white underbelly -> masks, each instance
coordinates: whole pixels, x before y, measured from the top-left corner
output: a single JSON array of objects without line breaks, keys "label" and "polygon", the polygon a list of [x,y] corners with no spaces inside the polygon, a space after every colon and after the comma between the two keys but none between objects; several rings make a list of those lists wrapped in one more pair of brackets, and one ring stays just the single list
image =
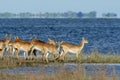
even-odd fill
[{"label": "white underbelly", "polygon": [[74,53],[72,54],[76,53],[72,50],[67,51],[70,53]]},{"label": "white underbelly", "polygon": [[25,48],[21,47],[20,46],[20,50],[26,51],[25,50]]},{"label": "white underbelly", "polygon": [[41,48],[35,47],[33,48],[39,51],[41,51]]}]

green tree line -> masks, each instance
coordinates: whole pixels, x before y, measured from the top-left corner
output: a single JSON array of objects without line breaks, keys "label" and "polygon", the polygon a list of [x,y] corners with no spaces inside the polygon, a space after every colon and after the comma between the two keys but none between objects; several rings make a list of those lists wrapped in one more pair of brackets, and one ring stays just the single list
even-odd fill
[{"label": "green tree line", "polygon": [[[42,12],[36,13],[25,12],[19,13],[12,13],[8,12],[0,13],[0,18],[96,18],[97,16],[97,12],[96,11],[92,11],[87,13],[80,12],[82,11],[78,12],[68,11],[69,12],[58,13],[60,12],[56,13],[51,13],[47,12],[43,13]],[[113,13],[105,13],[101,16],[106,17],[117,17],[117,14]]]}]

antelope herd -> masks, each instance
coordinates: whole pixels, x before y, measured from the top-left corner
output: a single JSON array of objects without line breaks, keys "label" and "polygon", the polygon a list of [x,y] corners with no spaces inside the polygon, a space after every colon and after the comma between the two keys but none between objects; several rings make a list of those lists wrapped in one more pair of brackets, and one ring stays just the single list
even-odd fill
[{"label": "antelope herd", "polygon": [[[6,35],[6,38],[2,40],[0,40],[0,55],[2,59],[4,57],[4,53],[6,53],[8,51],[10,55],[10,56],[14,56],[15,53],[17,59],[19,59],[19,55],[20,51],[24,51],[24,57],[27,59],[31,59],[29,58],[33,57],[33,53],[35,57],[36,55],[37,57],[37,53],[39,50],[42,54],[42,60],[44,60],[44,58],[47,63],[49,62],[48,57],[49,53],[53,55],[54,60],[57,59],[64,60],[65,55],[70,52],[71,53],[75,54],[78,60],[78,55],[81,51],[83,48],[85,43],[89,43],[88,42],[83,36],[81,43],[77,45],[68,43],[66,42],[59,41],[55,41],[49,38],[48,37],[48,42],[45,42],[35,38],[31,38],[31,41],[28,41],[30,42],[20,39],[17,35],[12,42],[11,37],[11,35]],[[55,55],[58,55],[56,58]]]}]

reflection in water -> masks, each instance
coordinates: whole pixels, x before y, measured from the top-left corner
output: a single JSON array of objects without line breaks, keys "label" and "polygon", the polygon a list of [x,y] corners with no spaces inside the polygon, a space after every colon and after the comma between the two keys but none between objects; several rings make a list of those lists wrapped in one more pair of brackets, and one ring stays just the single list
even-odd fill
[{"label": "reflection in water", "polygon": [[2,69],[0,70],[1,72],[5,72],[13,74],[20,73],[20,74],[23,73],[27,74],[28,72],[28,74],[31,73],[37,74],[43,72],[47,73],[49,75],[53,74],[51,73],[56,73],[60,71],[61,70],[71,71],[78,70],[79,68],[84,70],[86,76],[89,76],[94,75],[101,71],[102,72],[109,76],[113,76],[115,74],[119,76],[120,76],[120,64],[80,64],[70,63],[66,63],[64,64],[59,64],[55,65],[55,64],[44,65],[40,65],[36,67],[23,67],[11,69]]}]

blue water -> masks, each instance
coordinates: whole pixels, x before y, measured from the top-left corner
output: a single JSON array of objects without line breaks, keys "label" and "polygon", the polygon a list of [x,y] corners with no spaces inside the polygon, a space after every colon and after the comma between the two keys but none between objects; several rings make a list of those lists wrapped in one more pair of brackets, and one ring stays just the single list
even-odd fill
[{"label": "blue water", "polygon": [[[93,49],[98,49],[98,51],[105,53],[111,52],[114,53],[120,53],[120,19],[0,19],[0,39],[4,39],[6,33],[7,34],[12,34],[12,41],[14,38],[14,36],[18,36],[23,39],[29,41],[30,41],[30,37],[32,36],[44,41],[47,41],[48,37],[54,39],[54,40],[58,40],[75,44],[79,44],[81,40],[82,37],[84,37],[89,40],[89,43],[85,45],[83,51],[88,53]],[[75,64],[69,63],[71,64],[67,64],[61,65],[61,64],[57,66],[49,64],[50,65],[45,65],[43,66],[41,65],[37,67],[22,67],[14,69],[1,69],[0,71],[14,73],[31,73],[29,72],[35,73],[39,73],[44,67],[44,71],[49,75],[50,75],[52,71],[58,71],[64,67],[67,70],[77,70],[78,66],[79,65]],[[99,69],[102,69],[99,67],[104,67],[104,69],[103,69],[108,75],[112,76],[112,75],[114,71],[113,69],[115,69],[119,77],[120,73],[120,64],[98,64],[83,64],[82,66],[85,70],[86,71],[86,75],[91,75],[93,72],[93,76]]]},{"label": "blue water", "polygon": [[29,41],[31,36],[32,36],[44,41],[47,41],[48,37],[53,39],[56,40],[60,40],[66,42],[72,43],[75,44],[79,44],[81,40],[82,37],[84,37],[89,40],[89,44],[86,44],[84,49],[83,50],[83,51],[88,52],[92,50],[93,49],[98,49],[98,51],[105,53],[109,52],[116,53],[120,53],[120,19],[0,19],[0,39],[3,39],[7,33],[12,34],[12,41],[14,38],[14,36],[18,36],[23,39]]},{"label": "blue water", "polygon": [[[48,75],[51,76],[53,72],[54,73],[57,73],[62,70],[71,71],[75,71],[79,69],[84,71],[84,73],[86,76],[94,76],[99,73],[101,72],[106,73],[104,74],[110,77],[114,76],[115,75],[120,78],[119,75],[120,77],[120,64],[83,64],[79,65],[74,63],[66,63],[64,64],[60,64],[56,65],[54,64],[44,65],[40,65],[36,67],[23,67],[11,69],[0,69],[0,72],[5,72],[13,74],[19,74],[17,73],[21,74],[26,73],[24,74],[34,73],[32,74],[37,74],[37,75],[44,72]],[[81,72],[82,73],[83,75],[83,72]]]}]

